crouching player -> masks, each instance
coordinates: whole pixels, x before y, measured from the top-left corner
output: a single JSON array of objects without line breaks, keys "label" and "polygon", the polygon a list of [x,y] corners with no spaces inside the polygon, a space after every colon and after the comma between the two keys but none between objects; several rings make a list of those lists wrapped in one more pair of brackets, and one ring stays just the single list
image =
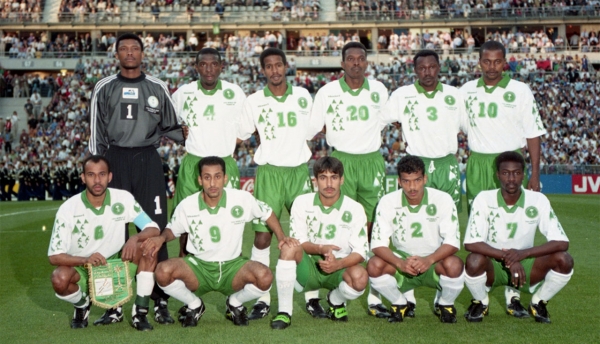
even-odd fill
[{"label": "crouching player", "polygon": [[[444,192],[425,186],[427,178],[423,161],[417,156],[408,156],[401,159],[398,164],[399,181],[402,189],[384,196],[378,204],[371,240],[371,246],[374,256],[369,260],[367,268],[370,278],[372,287],[391,302],[391,315],[388,322],[401,322],[407,313],[408,305],[403,293],[420,286],[438,289],[434,303],[434,311],[443,323],[456,323],[456,311],[454,303],[464,286],[463,262],[454,254],[459,250],[460,240],[459,226],[456,208],[451,196]],[[391,236],[393,248],[389,248]]]},{"label": "crouching player", "polygon": [[343,175],[344,171],[342,163],[337,158],[325,157],[318,160],[314,166],[314,175],[317,181],[318,192],[298,196],[293,203],[290,218],[290,236],[297,239],[301,243],[300,247],[285,246],[281,248],[281,254],[276,269],[276,279],[279,302],[279,312],[270,325],[274,329],[285,329],[291,325],[294,285],[298,291],[314,290],[325,288],[330,290],[327,299],[329,306],[329,319],[336,321],[348,321],[346,301],[356,299],[362,295],[368,282],[368,276],[365,268],[360,264],[365,260],[368,248],[366,226],[367,220],[363,207],[355,201],[341,194],[341,186],[344,180]]},{"label": "crouching player", "polygon": [[[464,317],[470,322],[481,322],[484,316],[488,314],[489,301],[488,294],[489,290],[498,286],[511,286],[533,294],[528,310],[534,317],[537,322],[550,323],[550,317],[546,307],[548,301],[567,284],[573,273],[573,257],[567,252],[569,241],[547,198],[541,193],[523,189],[521,186],[525,175],[525,161],[521,155],[511,150],[500,154],[496,159],[496,169],[501,188],[496,190],[482,191],[474,200],[464,242],[465,249],[471,253],[467,256],[465,282],[474,299]],[[537,227],[548,241],[540,246],[533,246]],[[515,314],[515,309],[508,307],[507,313],[521,318],[528,317],[527,311]],[[519,303],[514,295],[511,304]]]},{"label": "crouching player", "polygon": [[163,243],[174,239],[185,233],[189,234],[186,249],[189,254],[183,258],[172,258],[158,264],[155,272],[158,285],[169,295],[181,301],[186,305],[180,311],[180,320],[183,327],[195,327],[205,311],[205,305],[199,296],[211,291],[218,291],[227,296],[225,317],[238,326],[248,325],[247,311],[243,303],[257,298],[270,289],[273,276],[268,267],[241,256],[244,227],[247,222],[257,219],[265,222],[278,238],[280,248],[284,245],[300,245],[296,240],[285,237],[278,221],[270,207],[255,199],[249,192],[232,189],[223,190],[227,182],[225,161],[218,157],[205,157],[198,162],[199,180],[202,190],[185,198],[176,208],[171,221],[161,235],[146,242],[142,246],[144,254],[154,256]]},{"label": "crouching player", "polygon": [[[50,263],[56,267],[52,274],[52,284],[57,297],[62,300],[72,303],[75,307],[74,315],[71,324],[72,328],[87,328],[91,303],[88,294],[88,273],[83,265],[89,264],[93,266],[106,265],[108,259],[117,258],[121,253],[121,260],[137,264],[137,295],[132,313],[132,326],[138,330],[147,331],[153,328],[147,319],[149,300],[154,284],[154,272],[156,260],[142,256],[141,244],[149,238],[159,235],[158,225],[149,218],[129,192],[107,187],[113,176],[108,162],[103,156],[90,156],[84,162],[81,178],[86,187],[85,191],[72,197],[61,206],[57,212],[48,253]],[[93,325],[104,325],[122,321],[123,317],[121,306],[107,310]],[[130,221],[143,230],[125,241],[125,231]]]}]

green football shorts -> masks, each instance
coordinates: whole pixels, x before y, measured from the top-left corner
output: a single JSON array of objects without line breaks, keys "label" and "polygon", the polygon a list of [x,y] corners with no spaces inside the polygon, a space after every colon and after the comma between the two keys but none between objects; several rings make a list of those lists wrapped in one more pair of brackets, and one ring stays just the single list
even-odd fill
[{"label": "green football shorts", "polygon": [[243,257],[239,257],[229,261],[223,262],[209,262],[203,261],[192,255],[187,255],[184,260],[194,273],[198,280],[199,286],[195,293],[200,296],[211,291],[216,291],[228,296],[234,293],[232,283],[236,274],[250,259]]},{"label": "green football shorts", "polygon": [[309,255],[304,251],[302,261],[297,265],[296,272],[297,276],[296,281],[303,287],[303,291],[317,290],[321,288],[332,290],[338,287],[343,280],[343,274],[346,269],[342,269],[330,274],[323,272],[319,267],[318,262],[324,259],[320,256],[316,255]]},{"label": "green football shorts", "polygon": [[432,159],[428,158],[420,157],[423,161],[425,165],[425,170],[428,180],[426,186],[448,193],[452,198],[459,213],[462,209],[460,182],[460,172],[457,160],[454,155],[451,154],[444,157]]}]

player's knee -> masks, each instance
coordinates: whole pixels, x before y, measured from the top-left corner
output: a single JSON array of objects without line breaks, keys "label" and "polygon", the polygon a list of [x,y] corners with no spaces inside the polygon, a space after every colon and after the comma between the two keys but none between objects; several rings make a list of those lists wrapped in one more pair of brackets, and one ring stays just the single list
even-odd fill
[{"label": "player's knee", "polygon": [[367,265],[367,270],[368,276],[373,277],[380,277],[383,273],[385,262],[377,256],[373,256],[375,257],[370,258]]},{"label": "player's knee", "polygon": [[574,265],[574,261],[571,255],[567,252],[558,252],[553,254],[554,266],[555,266],[554,270],[557,270],[557,272],[566,274],[567,273],[571,272],[571,269],[572,271]]},{"label": "player's knee", "polygon": [[356,269],[352,269],[351,273],[352,287],[354,289],[358,291],[361,291],[365,289],[368,283],[368,280],[369,276],[366,269],[359,265]]},{"label": "player's knee", "polygon": [[283,245],[283,246],[280,252],[280,259],[285,260],[295,260],[295,257],[299,254],[300,254],[302,249],[301,246],[290,247],[289,245]]},{"label": "player's knee", "polygon": [[271,233],[267,232],[256,232],[254,242],[254,246],[259,249],[264,249],[269,247],[271,243],[271,237],[272,237]]},{"label": "player's knee", "polygon": [[59,294],[64,294],[68,288],[71,281],[71,276],[66,273],[65,269],[59,267],[54,270],[51,276],[51,281],[54,291]]},{"label": "player's knee", "polygon": [[163,262],[157,264],[155,271],[155,278],[157,283],[161,286],[166,286],[170,284],[172,269],[168,261]]},{"label": "player's knee", "polygon": [[487,263],[488,258],[486,256],[476,253],[470,253],[466,259],[466,264],[465,269],[467,274],[471,276],[476,276],[481,274]]},{"label": "player's knee", "polygon": [[260,268],[257,268],[255,272],[256,281],[256,285],[259,289],[264,290],[268,290],[270,287],[272,283],[273,277],[271,270],[267,267],[261,264],[260,263]]},{"label": "player's knee", "polygon": [[442,261],[442,265],[444,269],[445,273],[447,277],[454,278],[458,277],[462,274],[464,266],[463,262],[462,261],[459,257],[453,255],[448,257],[447,257]]}]

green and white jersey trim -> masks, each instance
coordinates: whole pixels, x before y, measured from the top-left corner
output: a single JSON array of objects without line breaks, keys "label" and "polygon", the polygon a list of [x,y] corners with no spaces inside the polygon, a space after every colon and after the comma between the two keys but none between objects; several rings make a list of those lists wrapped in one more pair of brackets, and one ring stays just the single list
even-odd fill
[{"label": "green and white jersey trim", "polygon": [[186,198],[177,206],[168,226],[176,237],[188,232],[187,251],[204,261],[215,262],[229,261],[241,255],[243,235],[245,224],[255,219],[266,221],[272,214],[271,208],[265,203],[257,200],[249,193],[245,191],[232,189],[224,189],[221,199],[215,208],[211,208],[204,202],[201,191]]},{"label": "green and white jersey trim", "polygon": [[366,225],[367,221],[364,209],[358,202],[342,195],[336,203],[328,208],[324,207],[317,193],[309,193],[297,197],[291,209],[290,224],[290,236],[297,239],[302,243],[307,242],[324,245],[336,245],[342,249],[333,252],[336,258],[343,258],[352,253],[357,253],[366,259],[368,250],[368,242]]},{"label": "green and white jersey trim", "polygon": [[561,225],[546,196],[541,193],[523,189],[520,197],[516,204],[511,207],[507,206],[501,194],[501,189],[483,191],[478,194],[473,203],[470,216],[465,235],[465,244],[484,242],[497,249],[525,249],[533,247],[536,229],[539,228],[540,233],[546,237],[547,241],[569,241]]},{"label": "green and white jersey trim", "polygon": [[455,247],[460,248],[460,237],[458,216],[456,208],[451,196],[444,192],[431,188],[426,187],[424,196],[420,204],[414,207],[409,204],[402,190],[396,191],[384,196],[380,201],[377,208],[375,221],[373,227],[371,241],[371,249],[379,247],[389,247],[390,239],[395,250],[408,253],[409,255],[426,256],[431,254],[443,244],[447,244]]}]

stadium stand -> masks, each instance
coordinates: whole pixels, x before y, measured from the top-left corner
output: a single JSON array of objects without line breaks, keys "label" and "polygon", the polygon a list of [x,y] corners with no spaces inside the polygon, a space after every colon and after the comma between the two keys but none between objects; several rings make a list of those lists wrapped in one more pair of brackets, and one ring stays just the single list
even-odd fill
[{"label": "stadium stand", "polygon": [[[540,0],[525,1],[443,0],[439,1],[405,0],[392,1],[278,0],[179,0],[101,0],[95,1],[61,0],[29,1],[1,1],[0,26],[1,99],[0,126],[0,160],[6,162],[15,179],[22,179],[22,185],[39,185],[21,198],[36,198],[42,184],[51,197],[59,199],[77,191],[77,164],[86,153],[89,127],[87,105],[94,84],[102,78],[117,72],[119,67],[114,58],[114,42],[120,33],[133,31],[139,33],[144,41],[145,71],[166,81],[172,93],[183,84],[198,79],[193,64],[194,52],[205,46],[220,50],[227,62],[221,78],[240,84],[247,95],[262,89],[266,83],[256,57],[269,46],[285,49],[289,58],[288,80],[314,94],[327,82],[340,77],[339,66],[341,47],[349,41],[360,41],[370,47],[368,77],[382,81],[390,91],[414,81],[412,56],[420,49],[434,49],[442,56],[442,82],[458,86],[480,75],[476,48],[485,40],[493,39],[503,43],[510,53],[505,70],[515,78],[528,83],[533,90],[548,132],[542,140],[542,163],[544,171],[570,173],[591,165],[600,165],[599,127],[600,80],[598,47],[600,4],[598,0],[555,2]],[[405,151],[398,127],[388,126],[382,133],[383,142],[380,151],[385,156],[390,173]],[[243,175],[253,175],[256,139],[252,137],[239,146],[235,156]],[[159,152],[175,176],[185,149],[165,139],[160,145]],[[24,105],[36,90],[42,96],[44,105],[38,118],[27,117]],[[331,152],[324,137],[319,134],[310,144],[315,159]],[[457,158],[463,167],[469,155],[468,137],[460,136]],[[7,120],[15,110],[17,120],[8,125],[18,129],[7,133]]]}]

